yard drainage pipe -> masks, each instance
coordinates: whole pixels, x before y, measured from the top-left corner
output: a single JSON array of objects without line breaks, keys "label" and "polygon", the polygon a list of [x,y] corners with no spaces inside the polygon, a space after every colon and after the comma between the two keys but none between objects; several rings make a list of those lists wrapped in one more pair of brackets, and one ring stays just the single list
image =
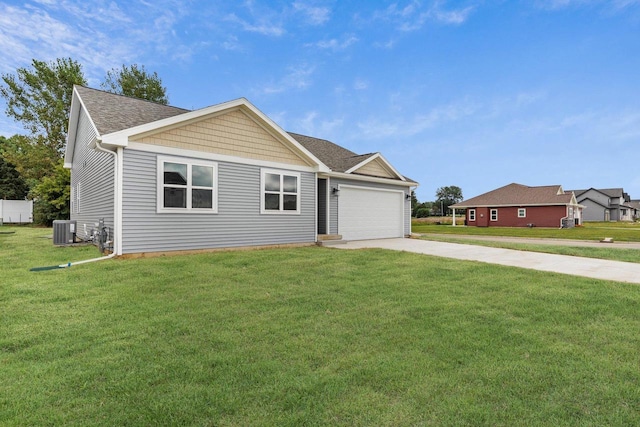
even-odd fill
[{"label": "yard drainage pipe", "polygon": [[[115,243],[114,241],[114,251],[110,254],[106,256],[75,262],[70,262],[63,264],[51,266],[37,267],[31,268],[30,271],[41,271],[59,269],[71,267],[73,265],[77,265],[94,262],[110,259],[116,256],[117,253]],[[114,197],[114,228],[117,228],[115,223],[117,220],[117,187],[118,183],[117,179],[118,161],[117,153],[106,149],[100,145],[101,141],[96,138],[95,144],[98,151],[101,151],[114,156]]]},{"label": "yard drainage pipe", "polygon": [[41,271],[59,269],[67,268],[76,265],[84,264],[94,262],[100,261],[113,258],[117,253],[113,252],[106,256],[85,260],[74,262],[69,262],[65,264],[55,265],[51,266],[37,267],[31,268],[30,271]]}]

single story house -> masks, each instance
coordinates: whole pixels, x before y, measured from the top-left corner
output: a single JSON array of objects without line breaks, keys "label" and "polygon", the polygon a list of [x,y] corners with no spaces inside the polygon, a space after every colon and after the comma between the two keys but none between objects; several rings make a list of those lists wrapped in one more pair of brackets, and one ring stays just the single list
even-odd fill
[{"label": "single story house", "polygon": [[585,206],[584,221],[632,221],[635,219],[634,215],[636,208],[631,202],[630,196],[621,188],[600,189],[590,188],[585,190],[573,190],[579,203]]},{"label": "single story house", "polygon": [[509,227],[571,227],[582,224],[582,212],[583,206],[577,203],[574,193],[564,191],[560,185],[532,187],[514,183],[505,186],[450,206],[454,214],[454,224],[456,226],[455,209],[466,209],[465,223],[469,226],[486,227],[492,226]]},{"label": "single story house", "polygon": [[74,86],[64,166],[71,169],[71,220],[77,221],[77,238],[89,239],[100,218],[111,231],[115,255],[220,248],[314,243],[327,237],[349,240],[401,237],[411,234],[410,193],[418,184],[402,175],[379,153],[359,155],[326,140],[286,132],[247,100],[243,98],[192,111],[109,93],[81,86]]}]

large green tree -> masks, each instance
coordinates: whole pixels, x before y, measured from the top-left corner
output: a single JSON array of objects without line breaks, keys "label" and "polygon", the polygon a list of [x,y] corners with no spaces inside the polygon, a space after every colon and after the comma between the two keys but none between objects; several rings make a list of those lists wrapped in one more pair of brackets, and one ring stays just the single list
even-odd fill
[{"label": "large green tree", "polygon": [[[25,135],[16,135],[4,141],[3,158],[12,164],[29,186],[29,196],[35,199],[34,210],[35,222],[42,224],[51,224],[52,220],[69,218],[69,171],[64,169],[62,158],[67,136],[67,129],[74,84],[86,86],[86,81],[80,64],[71,58],[59,58],[54,61],[48,62],[33,59],[30,67],[16,69],[16,74],[3,74],[0,84],[0,94],[7,102],[6,114],[22,124],[29,133]],[[103,86],[112,92],[167,104],[168,100],[157,73],[148,73],[143,66],[132,65],[108,71]]]},{"label": "large green tree", "polygon": [[436,198],[435,204],[441,211],[441,215],[445,214],[449,208],[450,205],[458,203],[462,201],[463,197],[461,188],[457,186],[445,186],[437,189],[435,194]]},{"label": "large green tree", "polygon": [[29,137],[38,143],[48,145],[61,154],[66,142],[68,120],[74,84],[85,85],[86,81],[80,64],[70,58],[59,58],[54,61],[48,62],[33,59],[30,68],[18,68],[15,74],[2,74],[3,83],[0,87],[0,94],[7,102],[6,114],[22,124],[30,133]]},{"label": "large green tree", "polygon": [[9,139],[4,155],[16,168],[29,185],[30,189],[29,196],[35,199],[34,218],[36,223],[48,225],[55,219],[68,218],[69,212],[69,173],[62,168],[62,157],[67,135],[67,129],[74,84],[86,85],[86,81],[80,64],[70,58],[59,58],[54,61],[48,62],[33,59],[30,68],[18,68],[15,74],[3,74],[0,94],[7,102],[6,114],[22,124],[29,133],[28,135],[17,135]]},{"label": "large green tree", "polygon": [[162,86],[162,81],[156,72],[151,73],[146,71],[145,67],[134,64],[130,66],[123,65],[122,68],[115,68],[107,72],[105,80],[100,86],[106,91],[118,94],[147,100],[166,105],[168,104],[168,98],[166,94],[166,88]]}]

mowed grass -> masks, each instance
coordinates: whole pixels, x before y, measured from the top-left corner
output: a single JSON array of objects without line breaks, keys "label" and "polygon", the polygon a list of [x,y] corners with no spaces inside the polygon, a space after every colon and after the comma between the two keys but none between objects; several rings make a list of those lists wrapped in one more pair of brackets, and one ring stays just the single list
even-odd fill
[{"label": "mowed grass", "polygon": [[500,236],[513,237],[570,239],[598,241],[610,236],[614,241],[627,242],[640,242],[640,223],[616,222],[586,222],[584,226],[565,229],[556,228],[524,227],[473,227],[442,225],[421,222],[414,219],[411,230],[415,233],[422,233],[488,236]]},{"label": "mowed grass", "polygon": [[55,264],[96,256],[95,248],[53,248],[50,240],[41,238],[51,230],[20,228],[12,235],[0,235],[1,288],[0,292],[0,425],[169,425],[264,426],[337,425],[354,426],[456,425],[529,426],[640,425],[640,290],[639,286],[380,250],[347,251],[317,247],[217,253],[132,260],[115,260],[44,272],[28,272],[29,267]]}]

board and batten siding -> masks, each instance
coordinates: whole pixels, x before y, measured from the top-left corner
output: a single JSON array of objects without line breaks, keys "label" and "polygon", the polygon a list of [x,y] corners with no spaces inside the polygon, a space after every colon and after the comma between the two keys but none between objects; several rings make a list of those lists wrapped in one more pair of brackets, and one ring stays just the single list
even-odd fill
[{"label": "board and batten siding", "polygon": [[113,231],[114,223],[114,163],[113,156],[106,153],[97,151],[88,146],[96,136],[95,132],[85,111],[81,110],[78,120],[76,141],[74,149],[73,160],[71,171],[71,187],[72,198],[70,219],[77,221],[77,236],[82,239],[90,238],[91,230],[95,228],[100,219],[104,218],[106,226]]},{"label": "board and batten siding", "polygon": [[[157,154],[129,149],[124,151],[122,254],[253,246],[298,243],[314,243],[316,238],[315,193],[315,173],[301,172],[300,215],[260,214],[261,187],[261,167],[227,162],[218,162],[218,213],[157,213]],[[183,157],[187,161],[198,161],[191,157]]]},{"label": "board and batten siding", "polygon": [[[349,180],[337,178],[331,178],[330,183],[330,188],[335,188],[344,185],[356,186],[360,187],[402,191],[406,194],[410,194],[410,188],[408,187],[354,180]],[[338,234],[338,229],[339,227],[338,208],[340,200],[340,195],[330,192],[329,200],[330,234]],[[411,234],[411,200],[404,197],[404,232],[405,236]]]}]

